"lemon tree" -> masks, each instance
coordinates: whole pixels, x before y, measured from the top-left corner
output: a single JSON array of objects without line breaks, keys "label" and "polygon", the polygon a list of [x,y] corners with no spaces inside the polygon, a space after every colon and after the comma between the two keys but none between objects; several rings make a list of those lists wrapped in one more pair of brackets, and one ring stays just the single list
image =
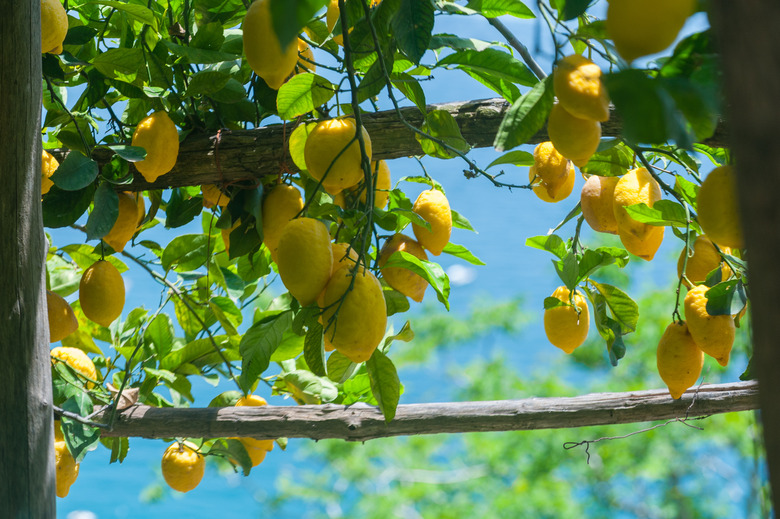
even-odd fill
[{"label": "lemon tree", "polygon": [[[109,425],[116,419],[121,397],[159,408],[193,405],[192,380],[226,381],[235,388],[214,398],[210,406],[228,407],[262,387],[305,404],[366,402],[377,406],[391,422],[404,388],[393,362],[393,342],[412,340],[414,323],[405,323],[398,334],[387,323],[432,294],[449,309],[450,281],[436,258],[443,254],[480,266],[483,261],[452,238],[473,229],[467,217],[449,203],[444,185],[425,171],[394,172],[391,157],[401,143],[367,131],[372,112],[394,111],[398,126],[414,137],[414,154],[449,161],[467,177],[515,190],[524,203],[564,203],[572,210],[544,236],[508,235],[554,256],[549,276],[560,278],[560,289],[540,303],[551,344],[571,354],[593,330],[603,339],[607,363],[630,362],[630,334],[637,330],[641,312],[628,287],[600,281],[599,272],[653,259],[662,241],[675,240],[680,252],[679,284],[669,303],[669,336],[659,343],[658,369],[675,399],[696,381],[699,371],[687,368],[706,353],[724,361],[726,346],[697,345],[697,324],[684,324],[684,314],[736,326],[747,301],[747,275],[729,149],[705,144],[715,133],[724,101],[719,93],[720,65],[709,29],[673,42],[694,9],[693,2],[610,2],[603,21],[586,2],[538,2],[533,10],[521,1],[454,2],[443,0],[244,2],[90,2],[68,5],[66,33],[58,1],[40,4],[44,15],[42,65],[44,90],[42,212],[50,243],[46,266],[47,287],[62,298],[50,323],[64,346],[83,352],[96,367],[89,376],[63,359],[54,363],[54,404],[62,412],[63,437],[76,464],[100,441],[118,462],[127,455],[127,438],[102,438],[89,417],[102,405]],[[488,165],[469,156],[468,125],[445,108],[430,105],[428,80],[445,71],[460,71],[500,97],[505,109],[491,144],[498,153]],[[554,59],[534,58],[523,45],[501,31],[481,40],[441,32],[438,20],[450,17],[484,18],[505,29],[498,18],[543,21]],[[247,473],[264,458],[253,443],[225,437],[171,445],[199,470],[203,455],[220,457]],[[138,308],[125,308],[125,280],[130,266],[160,285],[159,295]],[[276,131],[271,164],[258,165],[249,142],[267,126]],[[226,178],[230,151],[223,142],[241,135],[249,151],[238,160],[243,176]],[[70,226],[82,233],[82,240],[60,239],[59,230]],[[619,236],[604,246],[600,236],[581,232],[587,223],[595,232]],[[706,263],[698,245],[705,232],[711,241]],[[209,151],[196,156],[183,148],[196,141]],[[578,175],[588,179],[579,197],[571,195]],[[421,185],[426,189],[413,202],[408,193]],[[684,306],[686,286],[697,299]],[[178,490],[198,484],[188,476]]]}]

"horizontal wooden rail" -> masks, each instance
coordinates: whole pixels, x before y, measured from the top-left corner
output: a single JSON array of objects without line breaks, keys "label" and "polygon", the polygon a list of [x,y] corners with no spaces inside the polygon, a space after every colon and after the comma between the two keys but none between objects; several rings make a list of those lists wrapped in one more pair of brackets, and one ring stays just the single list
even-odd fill
[{"label": "horizontal wooden rail", "polygon": [[105,436],[160,438],[184,437],[213,438],[243,436],[265,439],[288,437],[319,439],[336,438],[352,441],[363,441],[377,438],[408,435],[569,428],[599,425],[632,423],[679,418],[703,417],[717,414],[758,409],[758,384],[753,381],[703,386],[687,391],[680,400],[672,400],[667,390],[650,390],[619,393],[601,393],[565,398],[531,398],[519,400],[413,404],[399,405],[394,420],[387,424],[378,408],[364,404],[344,405],[307,405],[290,407],[274,406],[219,408],[156,408],[145,406],[133,406],[119,413],[113,429],[102,431]]},{"label": "horizontal wooden rail", "polygon": [[[298,170],[288,156],[285,162],[284,138],[289,136],[294,126],[278,124],[250,130],[224,130],[215,135],[191,133],[181,144],[177,163],[173,171],[148,184],[137,172],[133,184],[121,188],[133,191],[215,183],[219,184],[254,179],[280,173],[283,162],[290,171]],[[455,118],[466,141],[474,148],[491,147],[500,124],[509,105],[501,98],[428,105],[428,110],[446,110]],[[394,109],[364,114],[363,121],[371,137],[374,159],[390,159],[424,154],[415,135],[398,117]],[[620,136],[622,125],[613,109],[610,120],[602,124],[602,135],[606,137]],[[421,112],[415,107],[406,107],[401,109],[404,118],[416,127],[421,127],[423,120]],[[720,122],[714,135],[704,143],[714,147],[726,145],[725,125]],[[109,161],[113,153],[106,149],[96,149],[93,156],[101,165]],[[548,140],[546,127],[529,140],[530,145]],[[66,153],[63,149],[53,153],[61,161]]]}]

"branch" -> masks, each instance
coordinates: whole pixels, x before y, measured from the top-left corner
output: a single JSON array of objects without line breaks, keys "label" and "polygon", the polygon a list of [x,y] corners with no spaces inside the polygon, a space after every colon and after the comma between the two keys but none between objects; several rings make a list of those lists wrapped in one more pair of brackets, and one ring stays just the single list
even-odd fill
[{"label": "branch", "polygon": [[689,390],[680,400],[672,400],[667,390],[651,390],[621,393],[602,393],[563,398],[532,398],[521,400],[419,404],[398,405],[395,420],[387,424],[378,408],[364,404],[347,406],[331,404],[288,407],[271,406],[216,408],[155,408],[147,406],[137,406],[126,409],[119,414],[112,430],[102,432],[103,436],[160,438],[183,437],[214,438],[244,436],[265,439],[288,437],[319,439],[336,438],[352,441],[363,441],[377,438],[408,435],[568,428],[598,425],[631,423],[687,417],[691,418],[723,413],[758,409],[758,385],[754,381],[725,384],[705,385]]},{"label": "branch", "polygon": [[[194,185],[230,183],[246,179],[253,180],[268,175],[276,175],[280,172],[284,151],[284,127],[280,124],[249,130],[221,130],[219,142],[216,135],[192,133],[181,144],[177,162],[173,170],[153,183],[148,183],[138,174],[132,184],[118,189],[135,191]],[[448,110],[456,120],[466,141],[474,148],[492,147],[497,130],[509,106],[502,98],[428,105],[427,110]],[[372,139],[373,159],[377,160],[422,155],[422,150],[412,131],[405,126],[394,110],[363,114],[363,122]],[[613,110],[609,121],[602,123],[602,136],[607,137],[619,137],[623,126]],[[416,107],[403,107],[400,111],[405,120],[419,128],[423,122],[423,116]],[[725,147],[727,135],[722,120],[712,138],[703,143],[712,147]],[[92,155],[101,165],[107,163],[114,154],[111,150],[99,148]],[[545,127],[527,143],[534,144],[549,140]],[[62,163],[66,150],[54,150],[53,154]],[[216,166],[217,156],[220,164],[219,173]],[[289,169],[294,170],[294,164],[288,164]]]}]

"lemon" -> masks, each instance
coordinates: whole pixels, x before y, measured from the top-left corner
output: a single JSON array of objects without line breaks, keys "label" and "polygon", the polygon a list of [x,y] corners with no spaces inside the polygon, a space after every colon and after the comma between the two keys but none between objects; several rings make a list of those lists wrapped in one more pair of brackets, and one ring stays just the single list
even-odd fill
[{"label": "lemon", "polygon": [[614,188],[613,209],[618,228],[618,233],[626,249],[636,255],[649,261],[655,254],[663,238],[664,228],[659,226],[655,226],[636,221],[629,215],[625,208],[637,204],[643,203],[650,207],[663,196],[659,185],[646,168],[637,168],[628,172],[619,179]]},{"label": "lemon", "polygon": [[619,228],[618,232],[621,242],[627,251],[636,256],[647,261],[651,261],[659,249],[664,237],[665,228],[661,226],[649,226],[647,233],[640,238],[632,233]]},{"label": "lemon", "polygon": [[659,374],[666,385],[673,399],[679,399],[685,391],[696,383],[702,370],[704,354],[694,341],[685,322],[674,322],[668,325],[658,344],[657,351],[657,367]]},{"label": "lemon", "polygon": [[432,189],[421,192],[413,206],[413,211],[431,225],[430,231],[421,225],[412,224],[414,234],[418,242],[433,255],[439,256],[449,241],[452,228],[452,215],[449,203],[444,193],[438,190]]},{"label": "lemon", "polygon": [[[248,437],[236,438],[241,442],[252,461],[252,466],[257,466],[263,461],[267,453],[273,449],[274,445],[274,440],[259,440]],[[265,399],[256,395],[250,395],[240,398],[235,405],[236,407],[251,406],[264,406],[268,404]]]},{"label": "lemon", "polygon": [[171,488],[180,492],[187,492],[196,488],[202,479],[205,469],[205,459],[197,450],[196,446],[190,442],[174,442],[167,448],[162,457],[161,466],[163,476],[166,482]]},{"label": "lemon", "polygon": [[298,59],[298,45],[292,42],[283,49],[273,28],[270,7],[271,0],[255,0],[248,9],[242,25],[243,35],[243,45],[247,62],[254,72],[266,82],[271,89],[278,90],[286,80],[293,72]]},{"label": "lemon", "polygon": [[51,343],[59,341],[77,330],[78,326],[78,321],[71,307],[66,300],[57,294],[47,290],[47,310],[50,339]]},{"label": "lemon", "polygon": [[[78,372],[86,378],[92,381],[96,381],[98,375],[94,364],[84,351],[77,348],[60,346],[52,349],[50,353],[51,357],[66,363],[74,370]],[[91,388],[94,384],[88,381],[87,386]]]},{"label": "lemon", "polygon": [[59,420],[54,420],[54,435],[55,441],[64,441],[64,437],[63,432],[61,426],[61,421]]},{"label": "lemon", "polygon": [[304,202],[298,189],[291,185],[285,184],[280,184],[273,188],[265,198],[262,208],[262,229],[264,242],[274,257],[282,230],[287,223],[298,215],[302,210],[304,206]]},{"label": "lemon", "polygon": [[56,475],[56,495],[61,498],[67,497],[70,488],[77,478],[79,471],[79,465],[74,458],[68,449],[64,440],[54,442]]},{"label": "lemon", "polygon": [[[340,10],[338,4],[338,0],[330,0],[326,12],[326,24],[329,32],[332,32],[340,15]],[[343,34],[333,36],[332,40],[338,44],[338,45],[343,46]],[[373,7],[381,3],[381,0],[371,0],[368,7]],[[349,32],[351,33],[352,29],[350,27]]]},{"label": "lemon", "polygon": [[331,248],[333,263],[331,275],[332,273],[341,268],[346,267],[350,268],[354,267],[358,260],[358,255],[354,248],[351,248],[350,244],[346,243],[334,243]]},{"label": "lemon", "polygon": [[119,205],[119,210],[117,218],[111,229],[102,239],[117,252],[121,252],[127,243],[135,233],[138,224],[139,214],[138,203],[133,194],[126,192],[118,193]]},{"label": "lemon", "polygon": [[225,208],[230,201],[230,197],[222,192],[219,187],[213,184],[208,184],[204,185],[201,185],[201,189],[203,200],[203,206],[209,209],[217,206]]},{"label": "lemon", "polygon": [[[544,315],[544,326],[546,335],[551,344],[570,354],[586,340],[589,328],[589,311],[585,299],[577,292],[574,297],[574,306],[559,306],[545,310]],[[568,304],[570,303],[570,291],[564,286],[560,286],[550,296],[556,298]]]},{"label": "lemon", "polygon": [[42,164],[41,185],[42,195],[46,194],[54,184],[50,178],[60,165],[56,158],[44,150],[42,153],[42,159],[41,166]]},{"label": "lemon", "polygon": [[[371,162],[371,168],[372,174],[375,178],[374,203],[375,208],[383,209],[387,204],[391,187],[391,172],[385,160]],[[367,197],[367,191],[365,188],[364,183],[360,183],[352,189],[360,192],[360,201],[365,205]]]},{"label": "lemon", "polygon": [[333,258],[331,250],[330,237],[326,226],[318,220],[311,218],[298,218],[287,223],[281,233],[276,251],[276,260],[281,280],[290,293],[303,307],[312,304],[325,287],[330,277],[332,268]]},{"label": "lemon", "polygon": [[316,72],[316,66],[314,63],[314,58],[312,48],[303,40],[298,37],[297,44],[298,56],[297,65],[300,70],[304,72]]},{"label": "lemon", "polygon": [[698,219],[703,231],[708,235],[711,240],[720,246],[735,248],[744,248],[744,243],[736,189],[736,177],[732,166],[721,166],[712,170],[702,183],[697,197]]},{"label": "lemon", "polygon": [[[322,181],[322,185],[329,194],[334,195],[347,188],[354,186],[364,178],[359,141],[356,138],[356,128],[353,118],[339,118],[320,122],[315,127],[308,136],[304,148],[304,157],[307,169],[313,178],[318,181]],[[370,160],[372,149],[369,135],[363,126],[362,134],[365,144],[366,152]]]},{"label": "lemon", "polygon": [[121,276],[117,269],[110,262],[103,260],[99,260],[89,267],[83,274],[80,282],[79,293],[79,299],[82,310],[87,318],[107,328],[117,318],[121,315],[125,300],[125,287]]},{"label": "lemon", "polygon": [[696,0],[610,0],[607,8],[606,29],[608,37],[612,39],[619,54],[630,63],[637,58],[663,51],[673,43],[688,17],[693,14]]},{"label": "lemon", "polygon": [[368,360],[383,338],[387,323],[386,306],[381,285],[374,275],[368,270],[360,268],[353,274],[353,269],[340,268],[333,274],[326,287],[322,302],[323,310],[322,319],[326,340],[338,351],[354,362],[359,363]]},{"label": "lemon", "polygon": [[707,300],[706,293],[709,288],[705,285],[699,285],[689,290],[684,301],[685,317],[689,332],[697,346],[705,353],[716,359],[719,364],[725,367],[728,363],[736,332],[734,320],[731,315],[720,315],[714,316],[709,314],[706,309]]},{"label": "lemon", "polygon": [[574,180],[574,169],[570,161],[557,152],[551,142],[547,141],[537,145],[533,153],[534,163],[529,169],[529,181],[533,187],[534,193],[542,200],[548,202],[557,202],[569,196],[573,188]]},{"label": "lemon", "polygon": [[68,31],[68,18],[65,9],[59,0],[41,0],[41,35],[42,53],[48,53],[59,54],[63,52],[62,45]]},{"label": "lemon", "polygon": [[563,58],[557,63],[553,76],[553,84],[555,95],[562,106],[573,116],[584,119],[603,122],[609,120],[609,99],[605,88],[601,80],[601,68],[583,55],[573,54]]},{"label": "lemon", "polygon": [[548,120],[547,128],[549,137],[558,152],[579,167],[586,165],[590,158],[597,150],[601,137],[601,124],[597,121],[579,118],[572,115],[562,107],[560,103],[556,103],[551,110]]},{"label": "lemon", "polygon": [[[686,278],[690,283],[686,282],[687,286],[697,285],[705,281],[708,274],[717,268],[722,266],[722,279],[725,280],[731,275],[731,270],[722,260],[721,256],[709,238],[705,235],[698,235],[693,244],[693,254],[687,258],[686,273]],[[677,265],[678,278],[682,276],[682,271],[685,260],[686,250],[684,247],[680,254]],[[731,254],[731,248],[725,247],[721,250],[727,254]]]},{"label": "lemon", "polygon": [[153,113],[142,120],[137,126],[132,138],[132,145],[145,148],[147,154],[145,159],[135,163],[135,167],[142,175],[147,182],[152,183],[159,177],[169,172],[175,166],[179,150],[179,136],[175,125],[166,112],[160,111]]},{"label": "lemon", "polygon": [[398,251],[406,252],[422,260],[429,260],[423,248],[418,242],[403,234],[397,233],[385,242],[380,252],[378,263],[385,281],[394,289],[417,302],[421,302],[429,284],[425,279],[408,269],[397,267],[384,267],[392,254]]},{"label": "lemon", "polygon": [[223,239],[225,246],[225,251],[229,257],[230,239],[230,235],[233,231],[239,227],[241,223],[240,218],[229,228],[221,230],[221,235]]},{"label": "lemon", "polygon": [[613,203],[615,187],[619,181],[619,177],[608,177],[593,175],[586,180],[581,192],[581,207],[583,215],[586,221],[594,231],[614,234],[618,234],[618,225],[614,213]]}]

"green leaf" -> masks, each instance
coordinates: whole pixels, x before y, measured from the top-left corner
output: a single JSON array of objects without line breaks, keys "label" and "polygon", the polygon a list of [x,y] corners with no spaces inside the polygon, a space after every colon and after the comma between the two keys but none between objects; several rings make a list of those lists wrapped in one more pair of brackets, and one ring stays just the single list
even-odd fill
[{"label": "green leaf", "polygon": [[559,15],[560,19],[566,21],[574,19],[584,14],[591,2],[591,0],[566,0],[561,11],[561,4],[563,1],[558,2]]},{"label": "green leaf", "polygon": [[590,299],[594,309],[594,322],[599,333],[605,341],[611,364],[616,367],[619,361],[625,354],[626,349],[622,338],[623,334],[623,330],[618,322],[611,318],[607,314],[607,306],[605,297],[597,291],[589,289],[586,292]]},{"label": "green leaf", "polygon": [[190,197],[185,188],[177,188],[172,190],[170,199],[167,204],[165,225],[169,228],[176,228],[185,225],[194,219],[203,210],[202,198],[198,197]]},{"label": "green leaf", "polygon": [[707,298],[706,309],[708,314],[713,316],[724,315],[734,315],[740,312],[747,302],[747,298],[742,281],[738,279],[728,281],[719,283],[707,290],[705,294]]},{"label": "green leaf", "polygon": [[293,316],[291,310],[278,313],[275,313],[257,322],[247,330],[240,342],[239,348],[242,359],[242,371],[239,377],[238,382],[242,390],[248,393],[259,377],[269,366],[271,356],[279,345],[283,336],[283,332],[291,326]]},{"label": "green leaf", "polygon": [[42,208],[44,226],[51,228],[59,228],[68,226],[76,222],[90,206],[95,190],[94,184],[90,184],[86,187],[78,191],[66,191],[61,189],[56,186],[51,187],[48,193],[43,197]]},{"label": "green leaf", "polygon": [[71,151],[50,178],[57,187],[66,191],[77,191],[83,189],[92,183],[98,175],[99,170],[97,162],[76,151]]},{"label": "green leaf", "polygon": [[145,149],[137,146],[123,145],[111,145],[107,147],[115,152],[118,156],[127,161],[132,162],[137,162],[145,159],[147,154]]},{"label": "green leaf", "polygon": [[[82,461],[87,452],[93,449],[100,439],[100,429],[76,421],[63,415],[61,418],[61,425],[64,437],[67,447],[77,462]],[[88,395],[81,391],[64,402],[61,406],[64,410],[75,414],[84,417],[91,415],[93,411],[93,405]]]},{"label": "green leaf", "polygon": [[497,132],[494,142],[494,147],[500,152],[510,149],[525,143],[543,127],[547,119],[553,104],[553,90],[550,84],[551,80],[549,76],[548,78],[539,82],[528,92],[513,103],[506,113]]},{"label": "green leaf", "polygon": [[403,93],[407,99],[414,103],[423,115],[427,113],[425,93],[419,83],[412,75],[401,73],[393,73],[391,76],[393,86]]},{"label": "green leaf", "polygon": [[305,343],[305,337],[297,334],[292,331],[292,329],[288,329],[284,333],[281,341],[271,357],[271,362],[281,362],[296,358],[304,351]]},{"label": "green leaf", "polygon": [[498,77],[482,72],[466,69],[462,67],[457,67],[476,80],[497,93],[505,99],[509,103],[514,103],[521,95],[520,89],[511,82],[503,78]]},{"label": "green leaf", "polygon": [[277,36],[283,49],[296,41],[298,35],[301,31],[320,9],[328,4],[328,0],[271,0],[270,7],[273,29]]},{"label": "green leaf", "polygon": [[384,286],[383,289],[383,297],[384,295],[387,311],[387,315],[390,316],[399,313],[407,312],[410,308],[410,304],[408,300],[404,295],[388,286]]},{"label": "green leaf", "polygon": [[627,171],[633,167],[634,161],[634,153],[629,147],[622,143],[612,146],[605,150],[597,152],[591,157],[586,166],[581,168],[582,172],[589,175],[612,176],[622,176]]},{"label": "green leaf", "polygon": [[451,210],[453,225],[454,228],[458,228],[471,231],[477,233],[477,232],[473,227],[470,221],[466,217],[454,210]]},{"label": "green leaf", "polygon": [[164,269],[168,270],[175,266],[182,271],[191,271],[196,269],[205,264],[211,254],[214,244],[215,239],[205,234],[188,234],[175,237],[164,249],[161,260]]},{"label": "green leaf", "polygon": [[144,52],[139,48],[112,48],[98,54],[92,61],[93,66],[106,77],[128,83],[134,84],[140,72],[146,70]]},{"label": "green leaf", "polygon": [[[206,337],[189,342],[184,346],[174,350],[164,356],[160,362],[160,369],[176,372],[182,366],[188,364],[195,363],[213,353],[218,349],[222,350],[230,346],[229,338],[225,335],[218,335],[211,338]],[[178,323],[182,325],[181,318]]]},{"label": "green leaf", "polygon": [[143,24],[150,25],[155,31],[157,28],[157,24],[153,12],[149,9],[141,5],[123,2],[108,0],[95,0],[85,3],[90,4],[104,5],[112,7],[127,14],[130,19],[137,21]]},{"label": "green leaf", "polygon": [[111,230],[117,219],[119,211],[119,201],[118,196],[111,184],[107,182],[102,182],[95,193],[94,200],[94,206],[89,216],[85,226],[86,230],[87,240],[98,239],[103,237]]},{"label": "green leaf", "polygon": [[449,242],[442,251],[447,254],[457,257],[466,261],[472,264],[480,266],[485,264],[465,247],[465,246]]},{"label": "green leaf", "polygon": [[229,72],[222,70],[203,70],[192,75],[183,97],[192,97],[202,95],[209,95],[219,91],[227,84],[231,77]]},{"label": "green leaf", "polygon": [[384,267],[398,267],[408,269],[424,278],[436,291],[438,300],[449,310],[449,303],[448,299],[450,290],[449,279],[441,266],[435,263],[419,259],[409,253],[402,251],[396,251],[390,257]]},{"label": "green leaf", "polygon": [[337,383],[342,383],[352,375],[357,365],[344,355],[338,351],[334,351],[329,355],[327,363],[327,368],[328,378]]},{"label": "green leaf", "polygon": [[627,212],[635,221],[657,226],[684,226],[688,225],[685,208],[679,203],[669,200],[660,200],[655,202],[652,208],[643,203],[625,207]]},{"label": "green leaf", "polygon": [[497,78],[501,78],[514,83],[526,86],[533,86],[537,83],[537,79],[525,64],[508,53],[494,48],[489,48],[482,51],[464,50],[458,51],[448,55],[438,62],[436,66],[457,65],[459,69],[481,73]]},{"label": "green leaf", "polygon": [[413,63],[418,64],[428,47],[434,25],[434,7],[433,2],[426,0],[401,0],[399,8],[395,13],[390,22],[399,50],[405,54]]},{"label": "green leaf", "polygon": [[[425,121],[422,126],[422,130],[431,136],[442,141],[450,147],[463,153],[467,153],[470,150],[470,146],[463,137],[456,121],[452,115],[445,110],[434,110],[426,115]],[[439,144],[419,134],[414,135],[420,144],[424,152],[428,155],[439,158],[446,159],[455,158],[456,154],[446,149]]]},{"label": "green leaf", "polygon": [[568,255],[568,248],[565,242],[558,236],[553,234],[554,235],[537,236],[526,239],[525,245],[531,247],[547,251],[562,259]]},{"label": "green leaf", "polygon": [[614,286],[607,284],[597,283],[591,280],[591,285],[602,295],[614,318],[621,326],[623,334],[635,331],[639,316],[639,312],[638,305],[625,292]]},{"label": "green leaf", "polygon": [[488,18],[493,18],[505,15],[509,15],[525,19],[535,18],[534,13],[525,4],[518,0],[470,0],[467,5],[467,8],[478,11],[484,16]]},{"label": "green leaf", "polygon": [[372,392],[388,424],[394,418],[400,396],[400,383],[396,368],[390,359],[377,348],[366,363],[367,372],[369,377]]},{"label": "green leaf", "polygon": [[326,376],[324,351],[323,346],[323,330],[322,325],[318,322],[314,322],[309,328],[306,334],[304,345],[304,357],[309,368],[316,376]]},{"label": "green leaf", "polygon": [[470,38],[464,38],[448,34],[438,34],[431,37],[429,45],[429,49],[434,50],[445,47],[453,49],[462,50],[470,49],[480,51],[495,45],[493,43],[481,40]]},{"label": "green leaf", "polygon": [[212,64],[227,61],[241,60],[241,54],[236,54],[228,53],[220,51],[206,50],[193,47],[175,44],[167,40],[161,40],[170,51],[176,55],[185,58],[191,64]]},{"label": "green leaf", "polygon": [[335,94],[336,87],[326,79],[316,74],[310,73],[303,73],[296,75],[280,87],[277,99],[277,109],[280,118],[290,120],[310,112],[329,101]]},{"label": "green leaf", "polygon": [[579,264],[576,256],[572,251],[558,261],[553,260],[553,264],[559,277],[567,288],[572,291],[581,278],[579,272]]},{"label": "green leaf", "polygon": [[159,314],[150,322],[144,334],[144,341],[147,346],[154,345],[154,349],[159,358],[165,357],[171,350],[173,346],[174,334],[173,324],[170,318],[167,314]]},{"label": "green leaf", "polygon": [[490,168],[497,165],[510,164],[520,167],[531,167],[534,163],[533,154],[522,150],[516,150],[505,153],[490,163],[486,169]]}]

